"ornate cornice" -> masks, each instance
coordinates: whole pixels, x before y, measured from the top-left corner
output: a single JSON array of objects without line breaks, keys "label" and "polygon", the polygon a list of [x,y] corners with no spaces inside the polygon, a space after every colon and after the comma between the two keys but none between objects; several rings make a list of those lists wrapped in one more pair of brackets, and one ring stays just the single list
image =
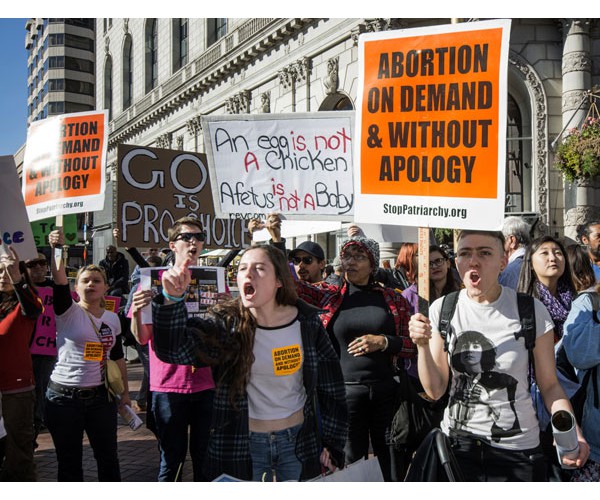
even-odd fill
[{"label": "ornate cornice", "polygon": [[199,115],[187,121],[186,124],[188,132],[190,135],[195,136],[202,130],[201,121],[201,116]]},{"label": "ornate cornice", "polygon": [[358,43],[359,34],[385,31],[404,28],[408,27],[408,23],[405,19],[397,18],[366,18],[363,23],[359,24],[356,28],[353,29],[351,34],[354,44]]},{"label": "ornate cornice", "polygon": [[168,132],[161,135],[156,138],[156,144],[158,148],[169,149],[171,148],[172,138],[173,134],[170,132]]},{"label": "ornate cornice", "polygon": [[248,90],[244,90],[236,94],[226,100],[226,109],[229,114],[246,114],[250,113],[251,92]]},{"label": "ornate cornice", "polygon": [[[156,89],[156,98],[151,107],[137,109],[142,98],[135,100],[134,105],[110,122],[109,149],[114,149],[119,143],[126,142],[171,113],[195,100],[201,94],[211,89],[219,82],[238,72],[256,59],[257,56],[282,44],[286,40],[300,32],[307,26],[316,23],[318,19],[304,18],[281,19],[271,18],[265,19],[253,18],[226,37],[226,43],[216,44],[184,68],[185,78],[181,78],[180,72],[174,75]],[[225,46],[229,47],[226,53],[221,52]],[[171,81],[175,79],[179,80],[175,86]]]}]

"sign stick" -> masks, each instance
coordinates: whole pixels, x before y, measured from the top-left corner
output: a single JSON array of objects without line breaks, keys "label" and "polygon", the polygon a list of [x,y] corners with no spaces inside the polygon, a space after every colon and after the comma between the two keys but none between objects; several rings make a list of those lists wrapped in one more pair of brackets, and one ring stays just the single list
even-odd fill
[{"label": "sign stick", "polygon": [[425,227],[418,227],[418,280],[419,312],[425,315],[428,315],[429,300],[430,294],[429,263],[430,229]]},{"label": "sign stick", "polygon": [[[63,261],[63,248],[55,248],[54,251],[54,257],[56,264],[57,271],[60,268]],[[56,221],[55,225],[56,229],[61,229],[62,231],[63,225],[63,216],[61,213],[60,215],[56,215]]]}]

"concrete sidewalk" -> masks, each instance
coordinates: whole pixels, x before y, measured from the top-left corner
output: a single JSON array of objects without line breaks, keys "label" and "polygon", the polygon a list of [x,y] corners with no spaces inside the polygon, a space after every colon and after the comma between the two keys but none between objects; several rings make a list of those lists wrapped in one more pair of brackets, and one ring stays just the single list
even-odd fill
[{"label": "concrete sidewalk", "polygon": [[[121,417],[118,417],[118,449],[122,481],[133,482],[157,482],[159,459],[159,453],[156,439],[153,433],[144,426],[135,431],[131,430]],[[34,454],[39,482],[57,482],[57,470],[56,455],[51,436],[45,429],[38,437],[38,447]],[[84,481],[98,482],[96,464],[92,450],[86,437],[84,437],[83,459]],[[128,363],[128,374],[131,399],[134,400],[140,387],[143,370],[141,363]],[[182,481],[192,481],[191,462],[188,455],[183,471]],[[143,412],[138,415],[145,421],[147,413]]]}]

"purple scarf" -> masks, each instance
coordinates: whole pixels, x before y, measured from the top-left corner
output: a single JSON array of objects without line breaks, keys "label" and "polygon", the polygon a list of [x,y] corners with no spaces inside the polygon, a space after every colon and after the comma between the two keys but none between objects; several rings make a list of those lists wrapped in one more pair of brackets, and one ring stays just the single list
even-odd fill
[{"label": "purple scarf", "polygon": [[538,294],[541,301],[546,307],[555,325],[554,332],[554,340],[555,344],[563,337],[563,325],[567,318],[575,293],[563,283],[559,281],[557,288],[557,297],[553,296],[545,285],[538,281],[536,284]]}]

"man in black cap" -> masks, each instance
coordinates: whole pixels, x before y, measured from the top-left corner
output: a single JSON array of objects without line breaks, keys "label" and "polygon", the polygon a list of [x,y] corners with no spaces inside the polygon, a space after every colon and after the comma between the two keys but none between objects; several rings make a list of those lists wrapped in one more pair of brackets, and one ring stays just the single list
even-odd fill
[{"label": "man in black cap", "polygon": [[323,270],[326,264],[324,252],[320,245],[311,241],[304,241],[289,253],[289,258],[293,263],[297,275],[300,279],[309,283],[315,283],[323,281]]}]

